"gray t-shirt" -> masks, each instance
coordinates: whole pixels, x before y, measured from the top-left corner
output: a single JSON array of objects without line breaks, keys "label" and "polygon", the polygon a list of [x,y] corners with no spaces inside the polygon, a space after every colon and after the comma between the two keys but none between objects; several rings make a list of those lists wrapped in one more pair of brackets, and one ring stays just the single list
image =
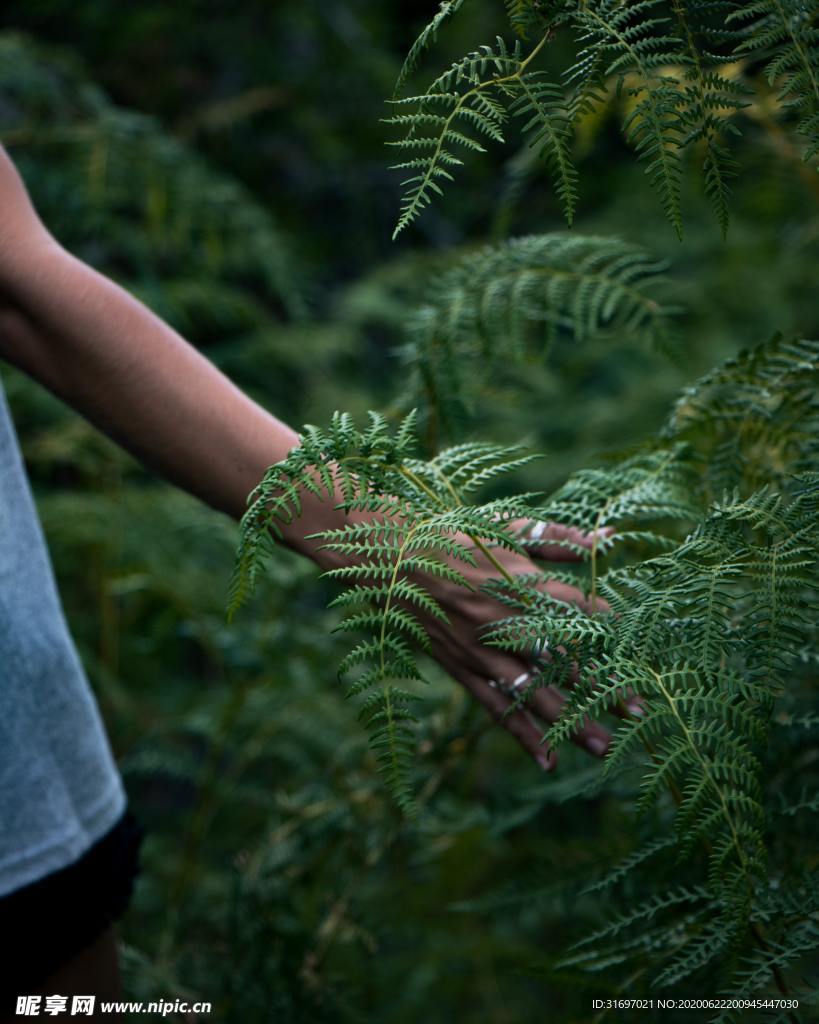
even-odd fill
[{"label": "gray t-shirt", "polygon": [[112,757],[96,703],[67,630],[40,525],[36,513],[3,390],[0,385],[0,897],[72,863],[113,826],[125,809],[124,790]]}]

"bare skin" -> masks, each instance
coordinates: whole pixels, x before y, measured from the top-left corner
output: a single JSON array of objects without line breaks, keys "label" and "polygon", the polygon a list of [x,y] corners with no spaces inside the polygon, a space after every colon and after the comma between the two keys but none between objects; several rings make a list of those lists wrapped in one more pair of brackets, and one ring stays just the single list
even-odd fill
[{"label": "bare skin", "polygon": [[[0,357],[29,374],[163,477],[237,519],[245,509],[246,497],[270,465],[283,459],[298,442],[297,433],[248,398],[178,334],[127,292],[65,251],[42,224],[8,155],[0,146]],[[546,771],[554,767],[556,757],[541,744],[545,725],[557,719],[564,697],[554,689],[540,689],[530,698],[529,707],[506,714],[513,702],[489,681],[518,679],[532,667],[524,658],[489,648],[480,641],[485,626],[507,614],[507,609],[479,591],[480,584],[498,571],[478,552],[475,569],[461,569],[475,588],[469,591],[433,577],[423,582],[449,616],[449,623],[428,622],[435,658]],[[310,534],[344,525],[344,513],[308,495],[301,518],[284,527],[284,543],[326,568],[333,563]],[[570,527],[549,523],[532,555],[545,560],[565,561],[576,557],[558,542],[568,540],[590,549],[594,539]],[[602,757],[608,747],[608,731],[590,722],[574,739],[591,754]],[[556,597],[589,610],[584,593],[554,580],[543,584]],[[512,576],[537,571],[529,558],[506,552],[495,553]]]},{"label": "bare skin", "polygon": [[[65,251],[43,226],[8,155],[0,146],[0,356],[28,373],[161,475],[220,510],[238,518],[245,509],[246,497],[270,465],[284,458],[298,442],[297,432],[254,403],[179,335],[127,292]],[[431,578],[425,583],[452,620],[446,630],[436,629],[432,638],[435,658],[497,718],[511,702],[487,684],[489,680],[514,680],[531,667],[524,659],[490,649],[479,641],[482,628],[506,614],[504,608],[476,589],[496,570],[478,553],[478,566],[465,573],[476,588],[470,592]],[[343,525],[343,515],[328,503],[305,495],[303,516],[284,528],[284,542],[326,568],[330,558],[309,535]],[[569,527],[551,523],[543,533],[535,557],[564,561],[573,556],[555,542],[567,539],[591,548],[593,538]],[[522,712],[507,716],[501,724],[545,768],[542,731]],[[550,581],[545,585],[554,596],[587,609],[586,597],[579,589]],[[536,695],[533,708],[546,723],[554,720],[559,699],[544,691]],[[535,566],[521,555],[498,553],[508,573],[533,573]],[[606,732],[592,724],[577,739],[598,755]]]}]

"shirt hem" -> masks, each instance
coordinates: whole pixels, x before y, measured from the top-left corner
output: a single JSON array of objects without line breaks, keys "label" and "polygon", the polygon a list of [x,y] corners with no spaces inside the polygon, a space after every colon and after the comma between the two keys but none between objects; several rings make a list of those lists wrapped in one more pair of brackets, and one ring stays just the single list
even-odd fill
[{"label": "shirt hem", "polygon": [[120,780],[116,777],[113,790],[94,806],[89,817],[78,824],[73,831],[50,840],[46,844],[27,851],[13,860],[0,865],[0,899],[70,865],[77,860],[112,827],[126,811],[126,797]]}]

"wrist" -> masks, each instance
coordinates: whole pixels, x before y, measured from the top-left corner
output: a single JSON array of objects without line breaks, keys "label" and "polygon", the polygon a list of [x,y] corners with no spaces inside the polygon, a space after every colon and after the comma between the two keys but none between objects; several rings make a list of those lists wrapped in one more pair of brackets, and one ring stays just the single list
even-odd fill
[{"label": "wrist", "polygon": [[355,522],[363,522],[369,518],[366,513],[344,509],[344,496],[338,484],[330,494],[315,473],[314,477],[318,485],[317,494],[303,486],[299,488],[297,509],[291,499],[287,499],[286,510],[282,508],[277,515],[271,505],[271,530],[277,542],[310,559],[323,571],[345,565],[345,559],[337,552],[325,549],[326,540],[318,535],[331,531],[341,530]]},{"label": "wrist", "polygon": [[318,497],[309,493],[301,494],[301,513],[288,522],[277,521],[277,526],[281,534],[280,540],[285,546],[310,559],[323,571],[345,564],[343,557],[337,552],[329,551],[323,546],[325,541],[318,535],[326,531],[342,529],[352,521],[351,514],[338,507],[341,500],[340,495]]},{"label": "wrist", "polygon": [[323,571],[355,564],[363,560],[363,556],[339,551],[328,547],[328,538],[317,535],[333,531],[339,531],[355,525],[397,519],[382,513],[374,513],[356,508],[346,509],[343,494],[338,489],[334,495],[328,495],[324,491],[321,498],[309,492],[301,492],[301,513],[289,523],[277,522],[282,542],[288,547],[309,558]]}]

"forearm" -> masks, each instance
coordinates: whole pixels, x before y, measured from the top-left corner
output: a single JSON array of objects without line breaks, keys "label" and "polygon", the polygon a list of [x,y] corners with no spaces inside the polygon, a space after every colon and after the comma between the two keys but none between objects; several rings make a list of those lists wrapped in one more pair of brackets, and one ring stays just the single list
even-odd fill
[{"label": "forearm", "polygon": [[[12,268],[7,269],[0,287],[0,355],[31,375],[157,472],[218,509],[238,517],[244,509],[246,496],[271,464],[284,458],[299,441],[295,432],[255,404],[173,330],[129,294],[64,251],[45,234],[22,245]],[[316,545],[303,539],[306,534],[338,523],[330,501],[323,504],[310,500],[299,522],[284,530],[288,545],[312,555]]]}]

